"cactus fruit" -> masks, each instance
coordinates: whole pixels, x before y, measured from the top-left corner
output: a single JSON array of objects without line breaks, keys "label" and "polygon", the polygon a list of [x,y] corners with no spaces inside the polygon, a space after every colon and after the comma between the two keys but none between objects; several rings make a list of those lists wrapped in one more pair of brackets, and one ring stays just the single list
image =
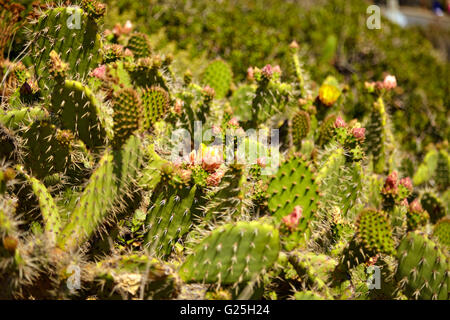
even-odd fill
[{"label": "cactus fruit", "polygon": [[210,63],[205,70],[203,76],[202,81],[204,85],[208,85],[214,89],[216,98],[220,99],[226,96],[230,88],[232,81],[233,74],[231,68],[225,61],[219,59]]},{"label": "cactus fruit", "polygon": [[306,111],[300,110],[295,115],[292,120],[292,134],[294,145],[298,147],[299,148],[301,148],[301,145],[302,141],[308,134],[311,126],[310,121],[310,117],[308,113]]},{"label": "cactus fruit", "polygon": [[130,37],[128,41],[127,48],[130,49],[133,54],[136,58],[141,58],[150,57],[151,53],[151,49],[150,42],[147,35],[143,33],[133,33]]},{"label": "cactus fruit", "polygon": [[426,236],[416,232],[410,232],[401,242],[397,250],[398,267],[396,275],[397,280],[403,293],[410,298],[431,300],[430,299],[448,300],[450,283],[450,271],[449,258],[445,256],[433,241],[429,240]]},{"label": "cactus fruit", "polygon": [[148,129],[152,128],[153,124],[158,121],[162,119],[167,113],[169,108],[170,101],[169,94],[162,87],[154,86],[145,90],[142,96],[142,101],[144,110],[144,114],[145,128]]},{"label": "cactus fruit", "polygon": [[442,219],[438,221],[436,225],[434,226],[433,235],[437,240],[446,250],[450,250],[450,218],[442,218]]},{"label": "cactus fruit", "polygon": [[268,268],[276,261],[280,247],[278,230],[269,224],[262,222],[252,221],[254,222],[240,222],[224,225],[216,229],[208,236],[202,240],[194,250],[193,254],[189,256],[181,267],[180,271],[180,275],[183,280],[190,282],[195,281],[200,282],[226,284],[235,284],[256,279],[262,272]]}]

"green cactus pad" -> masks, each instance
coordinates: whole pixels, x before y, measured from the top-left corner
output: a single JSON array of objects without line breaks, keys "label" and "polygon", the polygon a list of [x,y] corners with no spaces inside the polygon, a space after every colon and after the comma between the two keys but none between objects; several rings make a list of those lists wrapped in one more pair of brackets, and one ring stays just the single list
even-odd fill
[{"label": "green cactus pad", "polygon": [[202,83],[211,87],[214,89],[216,98],[220,99],[226,96],[230,88],[232,82],[233,74],[231,68],[225,61],[219,59],[210,63],[205,70],[203,76]]},{"label": "green cactus pad", "polygon": [[189,189],[175,190],[171,190],[159,193],[157,197],[151,202],[150,207],[147,212],[146,228],[148,231],[145,241],[150,253],[160,256],[164,256],[170,254],[175,245],[180,238],[189,231],[192,224],[192,212],[191,208],[194,202],[197,188],[195,186]]},{"label": "green cactus pad", "polygon": [[363,183],[363,167],[358,163],[353,163],[349,164],[346,162],[345,151],[343,148],[338,147],[336,148],[331,148],[324,157],[325,161],[323,163],[317,176],[317,180],[321,183],[321,193],[322,191],[326,209],[338,207],[344,217],[348,212],[355,204],[362,191]]},{"label": "green cactus pad", "polygon": [[388,133],[386,132],[387,128],[387,117],[383,100],[380,97],[374,104],[373,109],[371,115],[370,121],[367,127],[366,143],[365,144],[367,154],[371,154],[373,156],[374,170],[377,173],[381,174],[385,170],[386,154],[386,142]]},{"label": "green cactus pad", "polygon": [[131,183],[136,177],[140,167],[141,157],[140,139],[135,136],[131,136],[121,149],[112,151],[107,149],[91,177],[67,223],[57,240],[58,246],[69,251],[76,249],[92,236],[92,234],[110,218],[114,216],[114,205],[120,205],[119,201],[124,197]]},{"label": "green cactus pad", "polygon": [[101,108],[101,106],[94,94],[88,87],[77,81],[67,80],[61,84],[57,84],[54,88],[51,99],[51,105],[50,110],[59,116],[62,128],[70,130],[75,133],[78,138],[83,141],[86,146],[90,148],[96,148],[104,145],[107,134],[106,125],[107,127],[107,115]]},{"label": "green cactus pad", "polygon": [[430,191],[428,191],[423,194],[420,201],[421,201],[422,208],[428,212],[430,219],[431,223],[435,223],[446,215],[446,209],[439,197],[437,195]]},{"label": "green cactus pad", "polygon": [[29,127],[25,127],[23,132],[21,135],[24,140],[25,166],[31,173],[34,177],[41,178],[56,173],[65,173],[71,162],[71,146],[64,142],[59,140],[56,127],[48,122],[48,120],[44,120],[40,121],[36,121]]},{"label": "green cactus pad", "polygon": [[25,177],[32,188],[34,193],[38,199],[39,203],[40,212],[43,219],[44,225],[44,230],[46,234],[48,243],[54,244],[56,237],[61,230],[61,220],[59,212],[57,207],[52,197],[45,186],[37,179],[28,175],[28,174],[24,172],[20,165],[17,170],[22,173]]},{"label": "green cactus pad", "polygon": [[92,292],[98,294],[103,299],[111,299],[136,298],[141,297],[141,284],[145,280],[144,291],[144,299],[173,299],[178,295],[180,282],[176,275],[171,268],[155,259],[152,259],[144,255],[132,254],[127,255],[114,256],[100,261],[93,265],[88,266],[89,279],[92,280],[93,285],[91,289],[96,290]]},{"label": "green cactus pad", "polygon": [[160,120],[167,114],[170,102],[169,94],[161,87],[154,86],[150,88],[145,90],[142,95],[142,100],[144,108],[145,129],[150,129],[154,123]]},{"label": "green cactus pad", "polygon": [[29,125],[34,120],[41,120],[45,118],[46,114],[45,109],[37,107],[31,108],[24,108],[16,110],[2,111],[0,115],[0,123],[7,127],[8,129],[12,130],[16,130],[23,126]]},{"label": "green cactus pad", "polygon": [[[49,10],[39,17],[32,35],[31,55],[35,74],[38,80],[39,86],[44,92],[48,92],[52,87],[54,82],[50,81],[50,70],[47,65],[50,60],[50,53],[54,50],[61,54],[61,59],[69,65],[68,74],[78,80],[82,80],[86,78],[91,69],[97,65],[100,55],[100,37],[98,33],[98,27],[95,21],[89,18],[88,14],[79,8],[73,7],[61,7]],[[80,16],[79,27],[77,24],[76,16]]]},{"label": "green cactus pad", "polygon": [[386,214],[381,211],[370,209],[362,210],[356,220],[357,228],[357,238],[364,248],[363,250],[369,255],[375,255],[378,253],[392,254],[395,252],[393,235],[389,220]]},{"label": "green cactus pad", "polygon": [[438,300],[448,300],[449,296],[450,280],[450,267],[448,259],[441,251],[436,244],[425,236],[417,232],[410,232],[401,242],[397,250],[398,268],[395,276],[403,293],[410,298],[429,300],[431,299]]},{"label": "green cactus pad", "polygon": [[133,33],[129,39],[128,41],[127,48],[130,49],[136,58],[142,58],[149,57],[151,54],[151,49],[150,42],[147,35],[143,33]]},{"label": "green cactus pad", "polygon": [[437,241],[448,250],[450,249],[450,218],[442,218],[434,227],[433,236],[436,237]]},{"label": "green cactus pad", "polygon": [[335,114],[331,114],[324,119],[319,129],[318,145],[322,146],[326,145],[329,141],[331,141],[334,135],[335,129],[334,123],[335,123],[337,117]]},{"label": "green cactus pad", "polygon": [[295,206],[301,206],[303,218],[299,226],[299,230],[305,230],[307,226],[308,221],[311,220],[317,208],[319,197],[319,189],[318,185],[315,181],[315,174],[308,163],[303,159],[299,157],[293,157],[282,164],[281,164],[275,176],[271,177],[267,190],[268,199],[268,207],[278,223],[284,217],[290,214],[293,210]]},{"label": "green cactus pad", "polygon": [[272,226],[263,222],[239,222],[222,226],[215,230],[200,243],[195,249],[192,255],[188,256],[185,262],[181,267],[180,271],[180,275],[183,280],[189,282],[199,282],[229,284],[234,284],[251,280],[258,277],[263,271],[268,269],[277,259],[280,247],[278,230]]},{"label": "green cactus pad", "polygon": [[143,109],[138,93],[134,90],[130,88],[126,88],[114,93],[113,100],[113,107],[114,115],[113,113],[114,142],[115,146],[121,146],[135,131],[139,129],[142,121]]},{"label": "green cactus pad", "polygon": [[293,251],[289,257],[289,261],[293,266],[300,277],[305,277],[309,283],[310,282],[312,287],[319,290],[323,290],[327,291],[326,287],[330,279],[331,274],[337,265],[337,261],[333,259],[326,255],[318,254],[312,252],[302,251]]},{"label": "green cactus pad", "polygon": [[325,299],[316,293],[315,293],[312,291],[299,291],[294,294],[294,299],[297,300],[325,300]]},{"label": "green cactus pad", "polygon": [[301,144],[303,139],[308,135],[311,125],[310,121],[310,117],[308,113],[306,111],[300,110],[295,115],[292,120],[292,136],[294,145],[298,147],[299,148],[301,148]]}]

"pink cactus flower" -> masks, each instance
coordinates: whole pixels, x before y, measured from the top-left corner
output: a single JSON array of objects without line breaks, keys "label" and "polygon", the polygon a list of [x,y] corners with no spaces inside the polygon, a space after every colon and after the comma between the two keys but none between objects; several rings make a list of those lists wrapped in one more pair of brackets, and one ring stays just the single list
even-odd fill
[{"label": "pink cactus flower", "polygon": [[202,168],[209,172],[213,172],[218,169],[223,162],[223,157],[218,147],[204,147],[206,148],[202,148]]},{"label": "pink cactus flower", "polygon": [[365,139],[365,128],[353,128],[352,130],[352,134],[357,140],[362,141]]},{"label": "pink cactus flower", "polygon": [[337,128],[345,127],[346,125],[346,123],[341,116],[338,116],[335,121],[334,126]]},{"label": "pink cactus flower", "polygon": [[261,72],[263,77],[268,78],[266,79],[271,79],[272,76],[274,71],[273,70],[272,66],[269,64],[268,64],[262,68]]},{"label": "pink cactus flower", "polygon": [[273,69],[273,73],[275,73],[279,75],[283,74],[282,73],[282,71],[279,65],[276,65]]},{"label": "pink cactus flower", "polygon": [[189,182],[191,178],[192,172],[191,170],[187,169],[181,169],[179,173],[181,178],[184,182]]},{"label": "pink cactus flower", "polygon": [[193,164],[193,166],[197,164],[197,154],[195,150],[194,150],[190,152],[188,156],[188,161],[192,166]]},{"label": "pink cactus flower", "polygon": [[132,30],[133,26],[130,20],[129,21],[128,19],[124,25],[121,30],[122,34],[129,34]]},{"label": "pink cactus flower", "polygon": [[254,80],[254,71],[253,67],[249,67],[247,70],[247,79],[250,81]]},{"label": "pink cactus flower", "polygon": [[390,173],[386,179],[384,186],[384,192],[392,192],[396,193],[397,192],[398,174],[395,170],[391,174]]},{"label": "pink cactus flower", "polygon": [[124,52],[124,56],[127,57],[133,57],[134,55],[130,49],[126,48],[125,48]]},{"label": "pink cactus flower", "polygon": [[221,134],[222,130],[220,127],[221,126],[213,125],[211,127],[212,132],[214,135],[218,135]]},{"label": "pink cactus flower", "polygon": [[406,207],[410,206],[409,205],[407,198],[406,198],[402,200],[401,205],[405,206]]},{"label": "pink cactus flower", "polygon": [[237,118],[235,117],[234,117],[230,119],[228,123],[230,125],[235,126],[239,126],[239,122]]},{"label": "pink cactus flower", "polygon": [[302,207],[300,206],[296,206],[292,212],[292,213],[282,219],[283,223],[287,226],[288,229],[292,231],[293,230],[298,226],[300,219],[302,216]]},{"label": "pink cactus flower", "polygon": [[397,87],[397,81],[395,76],[391,75],[387,75],[384,79],[383,83],[383,87],[387,90],[391,90]]},{"label": "pink cactus flower", "polygon": [[92,72],[91,73],[93,77],[95,77],[99,79],[104,79],[104,78],[106,75],[106,65],[102,65],[92,70]]},{"label": "pink cactus flower", "polygon": [[182,113],[183,101],[179,99],[178,98],[175,102],[174,108],[174,112],[178,114],[181,114]]},{"label": "pink cactus flower", "polygon": [[413,212],[419,213],[423,212],[423,209],[419,201],[417,200],[419,199],[415,199],[409,206],[410,211]]},{"label": "pink cactus flower", "polygon": [[208,176],[206,182],[208,186],[218,186],[221,181],[225,173],[225,170],[218,169],[217,171]]},{"label": "pink cactus flower", "polygon": [[121,25],[117,23],[117,24],[114,25],[112,32],[116,37],[119,37],[121,35],[122,29]]},{"label": "pink cactus flower", "polygon": [[265,168],[267,164],[266,158],[264,157],[259,157],[261,158],[257,158],[257,165],[263,168]]},{"label": "pink cactus flower", "polygon": [[411,192],[413,191],[413,187],[411,179],[408,177],[401,179],[399,183],[401,185],[402,185]]},{"label": "pink cactus flower", "polygon": [[206,96],[210,97],[212,99],[215,95],[215,90],[211,87],[207,85],[203,88],[203,94]]}]

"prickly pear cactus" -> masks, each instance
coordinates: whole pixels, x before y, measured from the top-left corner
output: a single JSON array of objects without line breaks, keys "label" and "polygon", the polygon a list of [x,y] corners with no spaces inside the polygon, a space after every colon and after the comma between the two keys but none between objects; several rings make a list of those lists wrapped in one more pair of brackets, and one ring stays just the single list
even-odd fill
[{"label": "prickly pear cactus", "polygon": [[433,241],[429,240],[426,236],[417,232],[411,232],[405,237],[400,244],[397,250],[398,266],[396,278],[404,294],[413,299],[431,299],[448,300],[449,289],[450,285],[450,267],[448,257],[446,257]]},{"label": "prickly pear cactus", "polygon": [[269,224],[262,222],[252,221],[254,222],[239,222],[235,224],[228,224],[218,228],[215,230],[195,247],[193,254],[188,257],[185,263],[181,266],[180,275],[183,280],[192,282],[193,281],[224,284],[234,284],[239,283],[257,278],[274,263],[277,258],[280,247],[278,230]]},{"label": "prickly pear cactus", "polygon": [[233,74],[231,69],[229,65],[224,61],[219,59],[210,63],[205,70],[203,76],[202,82],[207,85],[214,89],[216,98],[220,99],[226,96],[230,88],[232,81]]}]

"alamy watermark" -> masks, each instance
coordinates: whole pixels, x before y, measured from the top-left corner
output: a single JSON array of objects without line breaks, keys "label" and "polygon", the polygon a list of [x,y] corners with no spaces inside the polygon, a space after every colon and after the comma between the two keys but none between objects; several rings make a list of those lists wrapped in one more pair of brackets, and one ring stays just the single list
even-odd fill
[{"label": "alamy watermark", "polygon": [[366,24],[367,28],[371,30],[376,29],[381,29],[381,10],[379,6],[375,5],[372,5],[367,8],[366,13],[371,16],[369,16],[366,21]]}]

